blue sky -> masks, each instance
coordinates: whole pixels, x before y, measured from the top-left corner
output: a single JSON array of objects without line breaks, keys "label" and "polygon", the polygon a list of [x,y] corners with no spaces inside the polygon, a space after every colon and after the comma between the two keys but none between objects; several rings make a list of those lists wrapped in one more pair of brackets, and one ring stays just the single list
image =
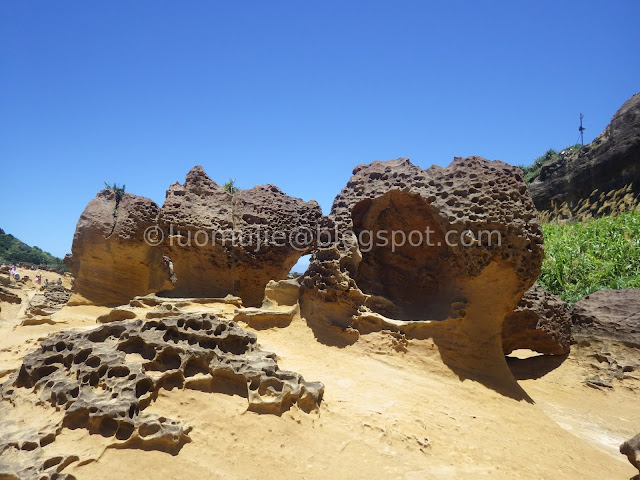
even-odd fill
[{"label": "blue sky", "polygon": [[579,112],[585,113],[586,142],[601,132],[622,103],[640,89],[640,63],[638,59],[640,3],[636,1],[525,2],[327,1],[218,1],[91,1],[1,2],[0,7],[0,157],[4,195],[0,212],[0,227],[26,242],[62,257],[70,248],[75,225],[87,202],[103,187],[103,181],[125,183],[127,191],[163,202],[167,186],[183,179],[189,168],[199,163],[220,184],[232,176],[242,188],[273,182],[291,196],[317,200],[327,214],[333,199],[347,181],[355,164],[407,156],[420,166],[447,165],[454,156],[478,155],[515,164],[527,164],[550,148],[562,148],[576,141]]}]

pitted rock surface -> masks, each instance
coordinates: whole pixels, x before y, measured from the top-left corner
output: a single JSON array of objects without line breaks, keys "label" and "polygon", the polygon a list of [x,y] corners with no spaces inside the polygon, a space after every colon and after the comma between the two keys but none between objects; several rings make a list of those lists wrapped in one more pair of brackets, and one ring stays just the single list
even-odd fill
[{"label": "pitted rock surface", "polygon": [[116,196],[112,190],[103,190],[89,203],[81,215],[76,227],[72,247],[72,255],[64,258],[75,279],[73,290],[89,303],[101,305],[120,305],[126,303],[136,295],[142,295],[172,288],[173,284],[168,261],[164,259],[161,249],[146,242],[144,236],[148,228],[155,226],[159,210],[158,206],[150,199],[125,193],[116,208]]},{"label": "pitted rock surface", "polygon": [[508,354],[517,349],[529,349],[543,354],[560,355],[568,353],[570,349],[571,337],[571,318],[567,304],[558,297],[546,291],[543,287],[536,283],[522,298],[513,312],[506,316],[503,326],[502,337],[504,353]]},{"label": "pitted rock surface", "polygon": [[[536,212],[519,169],[499,161],[488,161],[480,157],[456,158],[448,168],[434,166],[424,171],[406,158],[357,166],[348,184],[336,198],[326,223],[341,237],[350,230],[360,235],[363,230],[377,232],[382,230],[410,232],[431,230],[430,244],[414,247],[408,243],[394,252],[390,247],[375,247],[367,253],[355,243],[340,241],[316,251],[303,281],[306,299],[317,297],[328,303],[353,296],[354,303],[362,302],[365,294],[384,298],[393,318],[422,319],[445,318],[450,314],[458,279],[476,277],[493,261],[507,262],[516,274],[513,296],[518,297],[531,286],[539,274],[542,257],[542,234]],[[493,244],[462,246],[462,242],[472,242],[470,237],[460,238],[466,230],[478,237],[481,231],[493,232]],[[449,239],[458,246],[448,246],[445,236],[448,231],[456,231]],[[496,244],[497,232],[500,236],[500,245]]]},{"label": "pitted rock surface", "polygon": [[[20,478],[53,478],[61,468],[61,463],[47,458],[41,447],[54,441],[63,428],[85,428],[127,446],[175,452],[187,441],[191,427],[172,420],[144,413],[144,409],[157,397],[159,389],[190,388],[207,391],[234,391],[247,397],[250,410],[262,413],[281,413],[295,404],[307,412],[317,408],[321,401],[324,387],[319,382],[307,382],[298,374],[278,369],[275,355],[261,350],[256,346],[256,336],[239,328],[235,323],[222,320],[211,314],[191,314],[146,321],[140,320],[114,322],[89,330],[70,330],[47,337],[37,350],[25,356],[22,367],[0,386],[1,431],[7,433],[0,441],[0,463],[4,468],[2,473]],[[38,419],[21,419],[9,413],[14,404],[34,396],[54,407],[60,414],[56,420],[33,428],[24,428],[24,424]]]},{"label": "pitted rock surface", "polygon": [[[502,349],[501,339],[502,321],[539,276],[543,253],[540,223],[520,169],[499,161],[490,161],[477,156],[456,159],[447,167],[433,166],[425,171],[405,158],[357,166],[346,186],[336,198],[330,214],[323,222],[334,234],[331,242],[320,241],[301,284],[300,306],[303,318],[311,319],[318,332],[328,324],[342,328],[347,342],[355,341],[353,330],[376,324],[388,326],[399,320],[418,321],[415,326],[396,323],[404,335],[434,339],[444,361],[460,375],[497,379],[519,398],[527,397],[509,373]],[[416,236],[393,249],[393,233],[401,232],[408,240],[413,232],[423,232],[422,242]],[[377,239],[386,236],[387,244]]]},{"label": "pitted rock surface", "polygon": [[284,280],[299,257],[313,248],[313,242],[308,239],[299,243],[296,233],[306,234],[314,231],[322,212],[315,201],[308,202],[287,196],[278,187],[271,185],[260,186],[230,194],[208,177],[200,166],[196,166],[187,175],[184,185],[177,183],[169,188],[158,221],[164,233],[163,249],[172,261],[177,280],[176,288],[167,295],[185,297],[223,297],[228,294],[239,295],[245,305],[256,306],[262,301],[266,284],[271,280]]},{"label": "pitted rock surface", "polygon": [[28,307],[26,311],[27,315],[39,315],[41,316],[50,315],[56,312],[66,305],[71,295],[71,291],[62,286],[54,285],[53,284],[44,287],[43,293],[36,294],[30,299]]}]

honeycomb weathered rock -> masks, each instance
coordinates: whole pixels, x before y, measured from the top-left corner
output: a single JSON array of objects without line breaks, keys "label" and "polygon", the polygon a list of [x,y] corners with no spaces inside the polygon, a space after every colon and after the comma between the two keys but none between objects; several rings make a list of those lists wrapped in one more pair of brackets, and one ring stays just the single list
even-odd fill
[{"label": "honeycomb weathered rock", "polygon": [[43,292],[35,295],[29,300],[29,304],[26,311],[27,316],[34,315],[44,316],[53,314],[62,308],[69,300],[71,293],[70,291],[61,285],[55,285],[51,284],[43,288]]},{"label": "honeycomb weathered rock", "polygon": [[193,297],[223,297],[228,294],[239,295],[245,305],[256,306],[263,300],[265,285],[271,280],[283,280],[301,255],[312,249],[313,242],[296,242],[296,236],[314,231],[322,212],[316,201],[307,202],[287,195],[274,185],[257,186],[251,189],[241,190],[232,195],[208,177],[200,166],[196,166],[187,175],[184,185],[176,183],[169,188],[157,222],[164,232],[163,250],[172,260],[177,280],[175,289],[170,292],[170,296]]},{"label": "honeycomb weathered rock", "polygon": [[250,411],[280,414],[295,404],[305,411],[315,410],[321,401],[324,387],[321,383],[306,381],[297,373],[279,370],[274,354],[262,351],[256,345],[256,336],[239,328],[235,323],[220,319],[210,314],[190,314],[145,321],[141,320],[114,322],[89,330],[69,330],[47,337],[37,350],[25,356],[21,368],[0,386],[0,410],[7,412],[26,397],[35,395],[62,413],[52,421],[37,428],[23,428],[35,419],[19,419],[16,414],[1,414],[0,464],[20,478],[42,478],[44,474],[59,472],[61,463],[57,462],[52,466],[41,447],[54,441],[63,428],[84,428],[127,445],[176,452],[186,442],[191,427],[172,420],[143,413],[144,409],[157,397],[159,389],[189,388],[207,391],[233,391],[248,398]]},{"label": "honeycomb weathered rock", "polygon": [[[330,214],[323,222],[331,236],[330,241],[320,239],[302,283],[300,306],[304,317],[320,324],[334,324],[350,332],[350,327],[359,328],[361,318],[376,322],[377,314],[395,320],[433,321],[418,333],[415,326],[395,324],[407,335],[431,336],[436,338],[445,361],[464,370],[507,372],[500,337],[503,320],[538,277],[543,256],[542,233],[538,217],[520,169],[499,161],[488,161],[480,157],[457,158],[446,168],[435,166],[424,170],[403,159],[357,166],[346,186],[336,198]],[[394,231],[400,241],[394,246]],[[389,242],[379,240],[381,233]]]}]

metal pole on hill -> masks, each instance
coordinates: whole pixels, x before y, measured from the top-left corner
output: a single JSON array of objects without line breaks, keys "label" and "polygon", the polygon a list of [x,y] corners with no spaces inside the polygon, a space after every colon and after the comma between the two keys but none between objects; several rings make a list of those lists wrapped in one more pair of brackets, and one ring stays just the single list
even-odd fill
[{"label": "metal pole on hill", "polygon": [[580,113],[580,124],[579,128],[581,144],[583,147],[584,145],[583,131],[587,129],[584,127],[583,126],[582,121],[584,117],[582,113]]}]

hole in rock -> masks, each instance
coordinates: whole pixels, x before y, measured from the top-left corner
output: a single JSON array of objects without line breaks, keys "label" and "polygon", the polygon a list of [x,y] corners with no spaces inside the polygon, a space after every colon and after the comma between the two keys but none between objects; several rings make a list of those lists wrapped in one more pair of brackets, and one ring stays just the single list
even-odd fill
[{"label": "hole in rock", "polygon": [[108,374],[107,375],[109,378],[114,377],[126,377],[130,372],[129,368],[125,366],[115,366],[108,370]]},{"label": "hole in rock", "polygon": [[118,345],[118,349],[128,354],[139,354],[143,358],[147,360],[151,360],[155,357],[156,353],[155,349],[151,346],[147,344],[139,337],[131,337],[126,341]]},{"label": "hole in rock", "polygon": [[149,378],[144,378],[137,383],[135,387],[136,391],[135,393],[136,397],[140,397],[150,391],[154,385],[152,380]]},{"label": "hole in rock", "polygon": [[145,423],[139,426],[139,435],[142,437],[146,437],[154,434],[161,430],[161,426],[157,423]]},{"label": "hole in rock", "polygon": [[127,329],[123,326],[115,326],[111,325],[111,326],[102,327],[92,332],[88,335],[88,340],[96,343],[103,342],[110,337],[120,338],[118,337]]},{"label": "hole in rock", "polygon": [[102,436],[106,437],[110,437],[114,435],[118,429],[118,425],[117,421],[109,417],[104,417],[101,422],[99,428],[99,432]]},{"label": "hole in rock", "polygon": [[167,348],[158,355],[154,361],[150,362],[147,367],[148,370],[163,371],[178,369],[182,363],[180,355],[177,352],[170,348]]},{"label": "hole in rock", "polygon": [[307,254],[301,256],[296,263],[291,269],[288,275],[288,278],[297,278],[303,275],[306,270],[308,269],[311,257],[311,254]]},{"label": "hole in rock", "polygon": [[186,363],[184,371],[184,377],[192,377],[198,374],[209,374],[209,363],[206,359],[202,358],[192,358]]},{"label": "hole in rock", "polygon": [[[378,297],[371,300],[371,308],[393,318],[409,320],[443,320],[451,316],[459,316],[451,305],[462,300],[456,293],[454,278],[458,276],[457,260],[452,249],[447,244],[448,223],[439,215],[438,210],[417,194],[392,190],[377,198],[362,200],[353,207],[352,216],[354,231],[358,238],[362,260],[353,274],[360,289],[365,293]],[[449,234],[450,244],[460,240],[453,234]]]},{"label": "hole in rock", "polygon": [[119,426],[116,433],[116,438],[120,440],[125,440],[129,438],[130,438],[134,431],[134,427],[133,424],[126,422],[122,422]]}]

